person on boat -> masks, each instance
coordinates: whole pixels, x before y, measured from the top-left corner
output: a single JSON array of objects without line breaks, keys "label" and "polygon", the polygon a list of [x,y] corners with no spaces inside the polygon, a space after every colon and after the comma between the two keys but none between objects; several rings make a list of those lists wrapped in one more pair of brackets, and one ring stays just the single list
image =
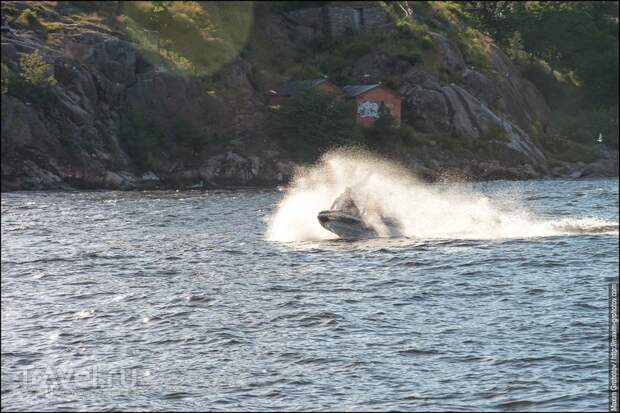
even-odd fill
[{"label": "person on boat", "polygon": [[331,210],[338,210],[355,217],[361,217],[359,209],[353,198],[353,194],[351,188],[347,187],[343,193],[337,198],[332,205]]}]

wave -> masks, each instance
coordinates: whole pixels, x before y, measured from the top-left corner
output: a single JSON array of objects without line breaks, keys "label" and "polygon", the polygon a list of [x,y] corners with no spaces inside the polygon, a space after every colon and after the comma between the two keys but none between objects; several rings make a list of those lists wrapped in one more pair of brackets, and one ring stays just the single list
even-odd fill
[{"label": "wave", "polygon": [[618,222],[593,218],[577,218],[545,219],[538,217],[507,199],[493,198],[464,186],[429,185],[420,181],[408,170],[395,163],[361,150],[339,149],[326,154],[313,166],[300,169],[293,178],[275,212],[270,218],[266,236],[267,240],[284,242],[335,239],[335,235],[322,228],[316,217],[319,211],[329,209],[334,199],[348,187],[353,189],[355,199],[361,210],[380,207],[384,215],[396,218],[403,224],[404,235],[415,238],[490,239],[542,237],[564,235],[618,233]]}]

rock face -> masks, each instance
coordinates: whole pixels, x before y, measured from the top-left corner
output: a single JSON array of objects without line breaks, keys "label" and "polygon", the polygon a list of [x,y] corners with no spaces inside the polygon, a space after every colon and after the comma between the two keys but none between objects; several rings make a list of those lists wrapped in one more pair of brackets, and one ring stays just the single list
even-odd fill
[{"label": "rock face", "polygon": [[[421,150],[417,153],[406,154],[405,161],[420,173],[436,178],[445,173],[462,175],[470,178],[491,179],[495,176],[512,179],[525,179],[550,175],[547,159],[538,141],[548,124],[550,110],[542,95],[532,83],[522,77],[519,71],[501,49],[487,39],[488,61],[485,67],[476,68],[467,65],[459,48],[443,34],[431,31],[430,36],[437,63],[434,67],[419,66],[397,56],[389,55],[380,47],[373,49],[353,63],[351,71],[353,77],[377,82],[389,78],[398,79],[398,90],[403,100],[403,115],[416,129],[432,135],[450,139],[463,148],[485,148],[489,154],[488,159],[470,158],[464,163],[458,153],[447,153],[438,148],[432,151]],[[301,22],[296,20],[297,26],[289,30],[292,38],[297,33],[305,33],[304,41],[309,42],[312,31]]]},{"label": "rock face", "polygon": [[583,162],[578,162],[572,163],[566,162],[562,162],[558,165],[551,168],[551,176],[554,177],[585,178],[613,177],[617,177],[619,173],[619,160],[617,154],[604,153],[600,159],[587,164]]},{"label": "rock face", "polygon": [[[17,73],[20,55],[37,50],[52,69],[57,83],[46,103],[30,101],[6,94],[2,95],[2,190],[38,189],[99,188],[116,189],[186,187],[210,187],[252,185],[276,185],[287,181],[295,168],[265,136],[260,123],[265,107],[251,82],[251,66],[239,58],[223,70],[222,89],[210,94],[205,79],[175,73],[164,67],[157,68],[136,49],[136,45],[104,31],[95,31],[81,27],[60,35],[62,42],[60,46],[48,47],[40,36],[26,28],[19,30],[17,36],[2,36],[2,60],[13,73]],[[147,159],[136,159],[137,153],[131,153],[135,146],[137,152],[147,151]],[[191,139],[203,139],[203,144],[197,149]],[[176,144],[183,138],[190,141],[185,145]]]},{"label": "rock face", "polygon": [[[399,76],[401,83],[399,91],[403,98],[405,110],[418,128],[434,135],[453,137],[470,146],[479,144],[493,147],[497,160],[510,167],[529,165],[535,172],[547,173],[545,154],[532,137],[540,135],[548,120],[549,109],[543,97],[530,82],[522,78],[517,70],[499,48],[490,45],[489,67],[484,70],[467,67],[459,50],[444,36],[438,33],[432,33],[432,38],[439,55],[439,69],[438,73],[416,68],[405,62],[392,59],[380,53],[372,58],[366,56],[357,61],[361,72],[371,71],[371,66],[374,62],[374,70]],[[442,73],[452,81],[443,83],[437,74]]]},{"label": "rock face", "polygon": [[[39,24],[18,27],[17,35],[2,33],[2,61],[14,76],[18,73],[20,56],[37,50],[52,69],[57,82],[44,102],[27,99],[10,93],[2,95],[2,155],[1,172],[2,190],[35,189],[104,188],[114,189],[191,187],[202,188],[247,185],[276,185],[287,181],[297,167],[269,136],[264,127],[268,101],[257,91],[251,62],[239,57],[211,77],[182,75],[163,65],[117,33],[89,23],[63,25],[62,29],[48,30]],[[397,77],[403,101],[403,114],[418,130],[458,142],[454,148],[446,149],[432,142],[413,153],[403,154],[403,161],[429,180],[449,176],[485,179],[521,179],[560,175],[597,176],[618,174],[617,160],[605,160],[589,165],[548,167],[546,158],[536,139],[547,125],[549,110],[539,91],[522,77],[504,53],[489,41],[489,62],[486,68],[467,67],[460,50],[441,33],[430,33],[438,64],[434,69],[423,69],[405,60],[385,54],[379,47],[360,57],[351,70],[354,75],[382,79]],[[325,34],[311,17],[304,21],[302,14],[295,20],[285,15],[267,14],[260,25],[275,49],[299,48]],[[484,147],[490,154],[486,159],[468,159],[460,152],[463,147]],[[4,2],[21,10],[29,5],[22,2]]]}]

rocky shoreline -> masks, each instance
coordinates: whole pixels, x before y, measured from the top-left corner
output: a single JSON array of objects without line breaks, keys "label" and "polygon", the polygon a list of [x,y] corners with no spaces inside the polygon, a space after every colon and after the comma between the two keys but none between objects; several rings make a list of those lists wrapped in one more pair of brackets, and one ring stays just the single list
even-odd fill
[{"label": "rocky shoreline", "polygon": [[[2,94],[2,139],[1,190],[208,188],[244,186],[273,187],[287,183],[298,166],[270,134],[265,122],[270,110],[264,88],[257,87],[256,63],[242,53],[211,76],[191,76],[174,70],[170,65],[153,63],[146,52],[115,29],[87,23],[73,22],[70,1],[58,7],[19,1],[2,2],[3,16],[19,15],[31,7],[39,18],[55,24],[46,27],[31,20],[15,19],[15,31],[2,34],[2,61],[10,73],[9,82],[19,76],[21,58],[38,50],[57,81],[46,100],[38,102],[11,91]],[[489,42],[489,68],[468,67],[459,48],[443,34],[431,32],[436,67],[424,67],[398,56],[388,55],[378,47],[355,59],[351,75],[374,81],[390,78],[399,80],[398,91],[403,99],[403,115],[421,131],[416,146],[397,154],[397,160],[425,181],[609,177],[618,175],[618,151],[600,151],[598,159],[590,163],[555,162],[545,154],[539,140],[548,123],[549,108],[540,92],[520,72],[500,49]],[[279,50],[305,49],[322,35],[301,20],[295,22],[278,13],[257,14],[252,39],[262,38]]]},{"label": "rocky shoreline", "polygon": [[[25,190],[92,190],[96,189],[119,190],[164,190],[187,189],[213,189],[257,187],[275,187],[286,184],[299,166],[291,161],[285,162],[272,159],[262,159],[256,156],[246,158],[233,152],[213,156],[199,167],[157,174],[151,171],[142,174],[138,174],[127,171],[102,171],[98,174],[90,172],[85,174],[75,171],[70,175],[62,177],[40,168],[33,161],[24,161],[23,175],[11,176],[10,170],[3,168],[2,192]],[[434,171],[424,166],[410,166],[411,171],[422,180],[428,182],[447,181],[533,180],[542,179],[585,179],[618,177],[618,160],[613,158],[596,160],[588,164],[581,162],[572,163],[564,162],[550,169],[548,173],[539,173],[528,165],[521,167],[505,167],[497,161],[475,163],[463,169]]]}]

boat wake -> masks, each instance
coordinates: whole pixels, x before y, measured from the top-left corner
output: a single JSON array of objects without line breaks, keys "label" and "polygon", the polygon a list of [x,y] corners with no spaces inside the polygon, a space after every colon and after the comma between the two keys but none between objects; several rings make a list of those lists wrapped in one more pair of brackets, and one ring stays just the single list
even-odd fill
[{"label": "boat wake", "polygon": [[332,203],[347,187],[351,187],[361,210],[379,207],[387,215],[401,222],[403,235],[416,238],[496,239],[509,238],[525,238],[585,234],[618,233],[618,222],[593,218],[571,218],[551,219],[537,216],[517,203],[513,196],[492,198],[465,185],[429,185],[421,182],[407,170],[395,163],[361,150],[342,149],[326,153],[315,165],[299,170],[291,182],[269,223],[266,236],[268,240],[285,242],[332,239],[337,237],[322,227],[317,219],[318,213],[329,208]]}]

